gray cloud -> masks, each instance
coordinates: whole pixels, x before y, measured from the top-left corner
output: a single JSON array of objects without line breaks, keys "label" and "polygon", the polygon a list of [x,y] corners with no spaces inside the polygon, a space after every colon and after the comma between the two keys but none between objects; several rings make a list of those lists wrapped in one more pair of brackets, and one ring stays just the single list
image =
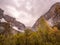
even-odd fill
[{"label": "gray cloud", "polygon": [[23,23],[27,26],[32,26],[40,16],[47,12],[54,3],[59,2],[60,2],[60,0],[0,0],[0,8],[4,9],[5,10],[5,14],[9,14],[7,15],[17,18],[15,19]]}]

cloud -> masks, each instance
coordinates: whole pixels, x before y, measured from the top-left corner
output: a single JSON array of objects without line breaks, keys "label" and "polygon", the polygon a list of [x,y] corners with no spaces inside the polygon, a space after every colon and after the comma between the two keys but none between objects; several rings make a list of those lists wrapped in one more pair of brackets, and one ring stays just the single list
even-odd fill
[{"label": "cloud", "polygon": [[40,16],[46,13],[54,3],[59,2],[60,2],[60,0],[0,0],[0,7],[5,10],[5,14],[9,14],[7,15],[17,18],[15,19],[23,23],[27,26],[32,26]]}]

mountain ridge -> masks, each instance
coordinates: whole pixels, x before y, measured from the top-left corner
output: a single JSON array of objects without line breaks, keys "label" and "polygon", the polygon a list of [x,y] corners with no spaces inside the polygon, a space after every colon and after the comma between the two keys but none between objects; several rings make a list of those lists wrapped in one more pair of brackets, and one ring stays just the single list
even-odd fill
[{"label": "mountain ridge", "polygon": [[[49,19],[51,19],[51,21],[50,21],[51,23],[54,26],[56,25],[56,23],[58,23],[58,21],[60,21],[59,19],[60,19],[60,18],[58,19],[57,18],[60,17],[60,13],[58,13],[58,11],[60,12],[60,2],[58,2],[52,5],[51,8],[49,9],[49,11],[39,18],[33,26],[32,28],[36,29],[35,28],[38,28],[38,26],[40,23],[39,23],[39,20],[41,20],[42,17],[44,17],[44,19],[47,21],[47,23],[49,24],[48,21],[49,21]],[[56,16],[59,15],[59,16]],[[54,18],[54,17],[56,17]],[[55,23],[55,22],[57,22]],[[58,10],[57,10],[58,9]],[[56,11],[56,12],[55,11]],[[57,13],[58,13],[58,14]],[[58,21],[57,20],[58,20]],[[51,26],[51,25],[50,25]]]},{"label": "mountain ridge", "polygon": [[20,30],[24,30],[26,28],[24,24],[20,22],[19,22],[13,17],[8,16],[10,15],[5,15],[4,12],[5,11],[0,8],[0,21],[1,23],[1,19],[4,18],[4,20],[10,24],[11,26],[15,26],[16,27]]}]

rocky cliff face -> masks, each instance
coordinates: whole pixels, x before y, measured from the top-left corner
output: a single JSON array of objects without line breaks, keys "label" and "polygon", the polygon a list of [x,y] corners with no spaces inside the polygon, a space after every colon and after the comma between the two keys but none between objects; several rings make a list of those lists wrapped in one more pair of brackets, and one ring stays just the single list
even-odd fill
[{"label": "rocky cliff face", "polygon": [[53,5],[50,9],[44,16],[45,19],[48,20],[52,18],[54,24],[54,22],[59,22],[60,20],[60,3],[57,3]]},{"label": "rocky cliff face", "polygon": [[[58,25],[58,22],[60,25],[60,2],[56,3],[50,8],[50,9],[47,13],[40,17],[33,26],[33,28],[37,28],[40,22],[38,21],[42,18],[41,17],[44,17],[45,20],[53,25],[54,27],[54,25]],[[50,19],[50,22],[49,21]]]},{"label": "rocky cliff face", "polygon": [[19,22],[14,18],[7,15],[4,15],[4,19],[9,23],[10,23],[11,26],[15,26],[16,27],[20,30],[24,30],[25,29],[25,25],[20,22]]},{"label": "rocky cliff face", "polygon": [[[15,18],[11,17],[8,15],[4,15],[4,10],[0,9],[0,22],[2,18],[5,18],[3,19],[13,27],[14,25],[16,27],[20,30],[24,30],[25,29],[25,25],[20,22],[18,22]],[[0,23],[0,25],[1,25],[1,24]]]}]

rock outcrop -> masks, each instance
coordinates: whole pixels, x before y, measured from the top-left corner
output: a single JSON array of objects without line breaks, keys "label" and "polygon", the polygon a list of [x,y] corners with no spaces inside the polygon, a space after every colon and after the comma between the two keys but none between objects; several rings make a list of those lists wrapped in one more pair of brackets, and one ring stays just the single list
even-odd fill
[{"label": "rock outcrop", "polygon": [[[14,27],[12,26],[14,26],[18,28],[20,30],[24,30],[25,29],[25,25],[15,19],[15,18],[8,15],[6,15],[4,14],[4,10],[0,9],[0,21],[1,23],[1,19],[4,18],[5,21],[10,24],[10,26]],[[0,25],[1,25],[1,24],[0,23]]]},{"label": "rock outcrop", "polygon": [[19,22],[14,18],[7,15],[4,15],[4,19],[12,26],[14,26],[18,28],[20,30],[24,30],[25,29],[25,25],[20,22]]},{"label": "rock outcrop", "polygon": [[[41,17],[45,17],[43,18],[48,22],[50,20],[52,21],[50,21],[53,26],[56,26],[54,25],[58,26],[58,22],[60,24],[60,2],[55,3],[51,8],[50,8],[48,12],[39,18],[33,26],[33,28],[37,28],[39,24],[39,19],[40,21]],[[60,25],[59,26],[60,29]]]}]

